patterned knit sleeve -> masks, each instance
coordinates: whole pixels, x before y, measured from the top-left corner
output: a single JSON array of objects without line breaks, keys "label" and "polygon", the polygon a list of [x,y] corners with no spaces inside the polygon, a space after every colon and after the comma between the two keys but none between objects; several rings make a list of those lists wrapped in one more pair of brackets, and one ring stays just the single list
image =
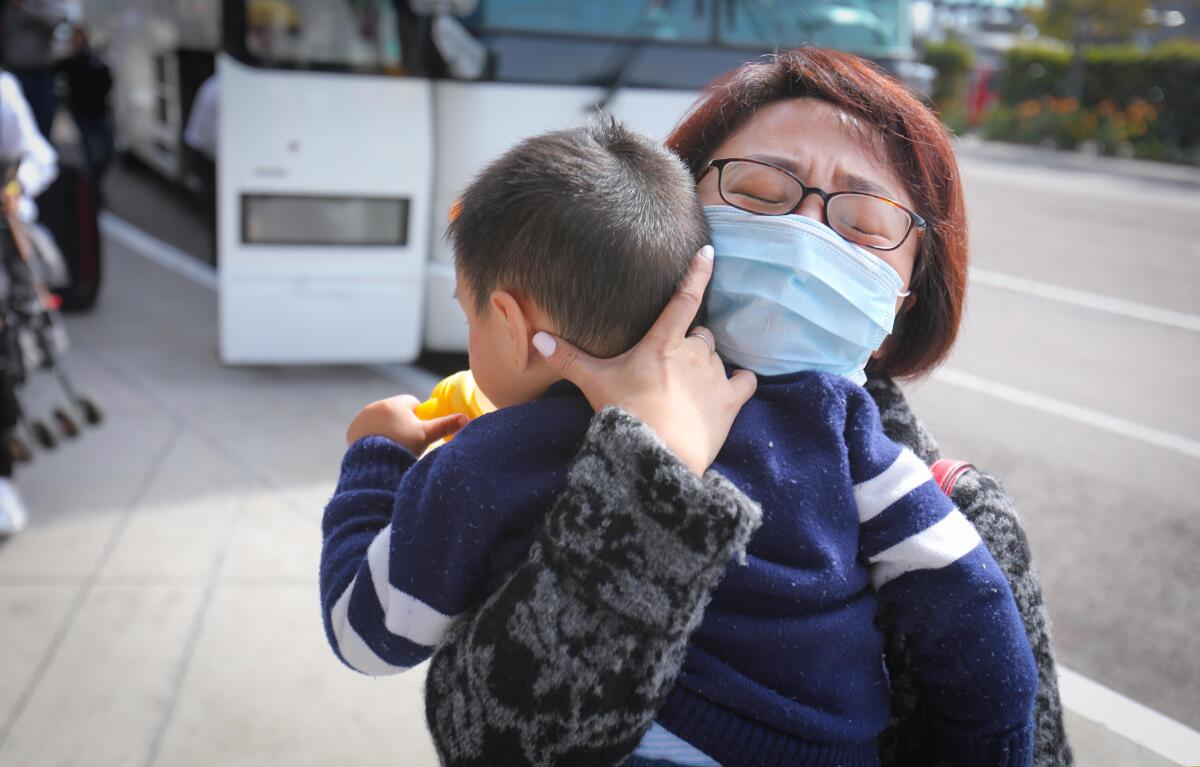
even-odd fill
[{"label": "patterned knit sleeve", "polygon": [[680,670],[689,636],[699,623],[710,596],[729,562],[740,555],[762,516],[758,506],[716,473],[694,476],[641,421],[609,407],[596,416],[569,475],[568,486],[556,500],[528,557],[481,607],[457,620],[433,656],[426,683],[426,708],[429,727],[444,765],[534,764],[618,765],[628,757],[650,725]]},{"label": "patterned knit sleeve", "polygon": [[[1035,767],[1068,767],[1074,763],[1064,728],[1054,659],[1045,605],[1027,541],[1012,502],[994,476],[971,470],[956,483],[952,500],[967,519],[972,522],[1010,584],[1036,662],[1039,686],[1035,702]],[[887,658],[892,688],[892,723],[882,740],[883,764],[896,765],[928,764],[924,735],[928,707],[913,672],[910,652],[886,611],[879,616],[887,637]],[[936,443],[912,413],[899,387],[891,379],[871,379],[866,387],[879,407],[885,431],[893,440],[905,445],[930,463],[940,458]]]}]

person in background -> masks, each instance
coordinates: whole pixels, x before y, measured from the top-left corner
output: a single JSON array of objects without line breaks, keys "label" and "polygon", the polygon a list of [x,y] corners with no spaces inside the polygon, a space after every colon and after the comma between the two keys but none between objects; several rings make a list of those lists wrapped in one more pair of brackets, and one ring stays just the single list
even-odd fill
[{"label": "person in background", "polygon": [[187,122],[183,138],[185,146],[185,162],[189,173],[199,184],[199,192],[206,220],[213,235],[210,247],[210,260],[215,264],[217,251],[215,243],[217,201],[216,176],[216,164],[218,143],[219,75],[213,74],[204,81],[197,91]]},{"label": "person in background", "polygon": [[34,199],[52,183],[58,174],[58,155],[36,124],[30,104],[23,95],[19,82],[13,74],[0,70],[0,166],[17,168],[11,181],[6,177],[3,192],[5,204],[13,206],[22,221],[28,223],[37,219],[37,209]]},{"label": "person in background", "polygon": [[108,100],[113,84],[111,69],[92,49],[85,31],[77,26],[72,33],[72,54],[58,65],[68,84],[70,112],[80,134],[80,145],[87,168],[93,179],[100,180],[111,161],[113,150],[113,133]]},{"label": "person in background", "polygon": [[216,161],[219,96],[219,76],[214,74],[204,81],[197,91],[184,133],[184,140],[187,145],[201,154],[211,163]]},{"label": "person in background", "polygon": [[56,71],[53,53],[53,35],[58,25],[67,21],[68,15],[64,3],[51,0],[8,0],[3,17],[3,36],[4,65],[18,80],[34,116],[38,129],[43,136],[49,137],[56,109],[55,79]]},{"label": "person in background", "polygon": [[[0,214],[14,214],[24,222],[34,222],[37,212],[33,199],[53,181],[57,174],[57,154],[38,130],[29,105],[23,95],[19,84],[13,75],[0,70]],[[27,515],[24,505],[12,481],[12,457],[9,451],[0,447],[0,538],[10,536],[24,527]],[[11,408],[7,401],[0,404],[7,417]],[[5,417],[3,426],[10,427],[10,418]]]}]

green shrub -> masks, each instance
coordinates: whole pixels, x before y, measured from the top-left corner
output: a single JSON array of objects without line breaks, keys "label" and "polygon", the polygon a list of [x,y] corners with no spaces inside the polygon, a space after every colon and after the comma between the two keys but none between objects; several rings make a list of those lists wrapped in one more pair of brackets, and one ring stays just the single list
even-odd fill
[{"label": "green shrub", "polygon": [[1016,104],[1033,99],[1066,96],[1067,74],[1070,68],[1071,52],[1068,47],[1043,42],[1041,43],[1015,46],[1006,53],[998,87],[998,95],[1001,102],[1007,104]]},{"label": "green shrub", "polygon": [[1135,99],[1122,108],[1107,99],[1094,106],[1081,107],[1075,99],[1046,97],[1028,100],[1016,105],[999,105],[986,116],[981,127],[985,138],[1015,142],[1051,145],[1057,148],[1073,149],[1089,141],[1098,151],[1108,154],[1127,155],[1186,162],[1188,153],[1180,151],[1164,138],[1162,109],[1143,99]]},{"label": "green shrub", "polygon": [[[1200,154],[1200,44],[1188,41],[1171,41],[1146,50],[1126,45],[1093,46],[1084,49],[1085,74],[1078,116],[1049,108],[1065,99],[1072,54],[1069,47],[1054,43],[1018,46],[1007,52],[999,86],[1000,105],[985,121],[984,135],[1014,135],[1009,140],[1055,141],[1059,146],[1071,146],[1085,140],[1097,141],[1104,149],[1175,161],[1191,161]],[[1033,103],[1042,109],[1035,115]]]},{"label": "green shrub", "polygon": [[1150,51],[1148,73],[1151,87],[1140,96],[1164,107],[1164,122],[1165,140],[1179,147],[1200,150],[1200,43],[1181,40],[1160,45]]},{"label": "green shrub", "polygon": [[974,54],[970,46],[960,41],[948,40],[941,43],[931,43],[926,46],[922,60],[937,70],[937,76],[934,82],[931,98],[934,104],[943,115],[958,113],[965,113],[965,106],[967,87],[967,79],[974,65]]}]

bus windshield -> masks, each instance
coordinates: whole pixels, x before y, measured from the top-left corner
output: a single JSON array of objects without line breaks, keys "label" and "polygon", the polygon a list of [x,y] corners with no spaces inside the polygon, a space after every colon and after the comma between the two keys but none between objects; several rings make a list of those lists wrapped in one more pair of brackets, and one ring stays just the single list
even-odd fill
[{"label": "bus windshield", "polygon": [[576,0],[483,0],[467,25],[485,32],[521,32],[627,40],[707,44],[768,50],[793,47],[806,43],[865,53],[877,53],[903,45],[906,25],[903,0],[844,0],[840,2],[806,2],[802,0],[609,0],[605,2],[580,2]]},{"label": "bus windshield", "polygon": [[[876,57],[908,52],[907,2],[903,0],[603,0],[479,0],[474,11],[461,22],[490,49],[494,78],[507,80],[588,82],[604,79],[609,54],[584,50],[581,45],[633,46],[675,50],[765,52],[811,43]],[[248,0],[225,6],[242,9],[244,49],[262,65],[359,71],[403,72],[402,18],[414,19],[406,0]],[[705,80],[690,81],[697,76],[713,74],[686,53],[669,54],[666,61],[652,49],[640,66],[648,71],[634,78],[650,84],[696,87]]]},{"label": "bus windshield", "polygon": [[882,53],[903,46],[907,20],[902,14],[906,9],[899,0],[849,0],[842,2],[802,2],[778,0],[732,0],[721,3],[720,42],[727,45],[773,48],[792,48],[805,43],[865,54]]}]

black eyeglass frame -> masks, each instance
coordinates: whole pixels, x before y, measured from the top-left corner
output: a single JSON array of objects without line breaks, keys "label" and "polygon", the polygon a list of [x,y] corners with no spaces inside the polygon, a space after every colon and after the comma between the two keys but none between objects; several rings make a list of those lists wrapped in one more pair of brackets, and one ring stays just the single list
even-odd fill
[{"label": "black eyeglass frame", "polygon": [[[817,187],[808,185],[789,170],[768,162],[745,158],[723,158],[710,161],[705,168],[704,176],[714,167],[718,172],[718,193],[723,201],[736,208],[756,215],[771,216],[789,215],[795,213],[810,194],[816,194],[823,201],[822,216],[822,223],[833,229],[828,217],[828,206],[830,200],[843,195],[852,195],[876,198],[898,208],[909,216],[909,227],[897,244],[886,248],[864,243],[837,233],[845,239],[858,245],[885,252],[893,251],[903,246],[914,229],[925,231],[927,222],[918,214],[895,200],[879,195],[865,192],[843,191],[830,193]],[[723,168],[731,162],[748,163],[770,168],[786,175],[795,181],[801,188],[801,196],[795,206],[789,210],[778,213],[764,213],[760,211],[750,210],[727,199],[722,188]]]}]

